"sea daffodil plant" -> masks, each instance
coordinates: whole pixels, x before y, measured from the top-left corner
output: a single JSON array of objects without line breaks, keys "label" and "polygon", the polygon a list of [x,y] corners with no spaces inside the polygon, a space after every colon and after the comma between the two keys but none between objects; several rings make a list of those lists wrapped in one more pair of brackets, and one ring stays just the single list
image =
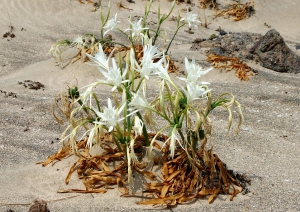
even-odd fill
[{"label": "sea daffodil plant", "polygon": [[[238,131],[243,118],[240,105],[230,93],[222,94],[213,100],[209,83],[200,81],[201,76],[209,72],[212,68],[204,69],[195,63],[195,59],[184,58],[186,77],[173,78],[168,74],[169,61],[166,56],[169,48],[178,30],[186,24],[190,27],[197,22],[195,14],[188,13],[186,19],[178,17],[176,32],[166,50],[160,50],[154,45],[161,31],[161,25],[171,14],[175,5],[175,0],[171,8],[170,13],[162,15],[158,11],[158,26],[156,31],[146,27],[146,22],[151,6],[146,6],[144,17],[135,23],[131,20],[129,21],[130,27],[124,30],[118,28],[119,22],[116,14],[112,20],[108,18],[110,11],[105,18],[101,10],[101,18],[103,26],[101,30],[101,38],[97,43],[98,52],[93,55],[86,53],[87,56],[105,77],[81,89],[69,88],[68,98],[72,99],[72,105],[79,104],[68,115],[70,123],[63,134],[62,141],[68,140],[74,153],[78,154],[79,137],[88,136],[86,147],[91,150],[96,144],[104,148],[104,136],[109,135],[116,147],[120,157],[123,155],[127,165],[127,180],[129,184],[133,183],[132,172],[135,164],[140,162],[135,151],[139,138],[143,137],[142,145],[147,151],[146,157],[151,160],[153,148],[157,146],[157,139],[163,134],[168,135],[161,145],[161,149],[167,149],[166,155],[171,160],[178,156],[175,152],[184,152],[187,159],[185,169],[191,172],[199,167],[199,161],[206,163],[206,159],[201,159],[197,152],[206,148],[206,140],[211,131],[211,124],[209,118],[211,111],[218,107],[226,108],[229,113],[228,131],[231,127],[232,123],[231,107],[235,104],[240,118],[236,130]],[[106,41],[103,36],[111,30],[117,30],[127,37],[131,44],[123,56],[119,51],[115,57],[111,52],[109,56],[104,52]],[[94,88],[101,85],[111,86],[111,98],[107,98],[107,105],[98,95]],[[137,57],[136,46],[142,46],[142,57]],[[148,85],[152,81],[159,81],[158,86]],[[158,127],[155,120],[161,123]],[[76,42],[82,44],[78,38]],[[150,129],[157,129],[151,133]],[[149,35],[154,31],[154,36]],[[58,54],[54,47],[54,53]]]}]

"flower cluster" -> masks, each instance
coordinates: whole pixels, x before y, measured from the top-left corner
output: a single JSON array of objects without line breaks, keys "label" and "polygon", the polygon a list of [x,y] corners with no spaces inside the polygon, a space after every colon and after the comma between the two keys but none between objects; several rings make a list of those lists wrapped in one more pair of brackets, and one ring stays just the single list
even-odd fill
[{"label": "flower cluster", "polygon": [[[79,127],[89,128],[92,124],[92,129],[88,130],[89,136],[87,144],[90,148],[95,144],[101,142],[100,137],[105,133],[109,133],[113,138],[119,151],[125,152],[128,163],[128,173],[131,173],[131,164],[137,160],[134,151],[134,144],[136,136],[144,136],[146,145],[151,151],[153,143],[159,134],[167,132],[169,137],[164,144],[169,146],[170,156],[174,157],[176,148],[180,147],[188,153],[192,147],[194,152],[201,139],[199,132],[210,131],[207,126],[208,116],[213,109],[219,106],[225,107],[229,112],[229,121],[231,126],[231,107],[234,103],[239,107],[240,122],[243,118],[239,103],[233,98],[225,98],[227,93],[220,96],[213,102],[208,83],[200,80],[201,76],[207,74],[213,68],[205,69],[196,64],[194,57],[190,62],[186,57],[184,60],[186,77],[179,77],[183,85],[178,86],[168,73],[169,61],[166,56],[171,43],[180,28],[188,24],[190,28],[199,22],[196,14],[187,12],[187,18],[178,18],[176,31],[166,51],[160,49],[154,44],[160,32],[161,24],[169,17],[174,7],[174,0],[170,13],[166,15],[159,14],[158,28],[153,37],[149,36],[149,29],[145,25],[151,6],[146,7],[145,16],[136,22],[129,21],[130,27],[124,30],[120,30],[116,14],[113,19],[108,20],[109,13],[106,19],[101,12],[102,28],[102,37],[112,30],[117,30],[126,36],[131,44],[125,55],[125,59],[118,53],[116,57],[112,52],[108,57],[104,50],[105,43],[97,42],[98,53],[93,55],[87,54],[88,57],[99,70],[104,78],[83,88],[81,95],[76,95],[76,99],[80,106],[71,113],[71,125],[68,129],[73,128],[69,137],[74,149],[76,149],[75,135],[79,133]],[[102,105],[93,89],[101,84],[111,86],[112,98],[108,98],[107,105]],[[148,137],[149,124],[154,124],[152,113],[164,121],[163,127],[155,132],[156,136],[150,141]],[[161,81],[157,90],[156,97],[149,100],[148,95],[148,81],[154,78]],[[87,118],[76,119],[75,113],[83,109]],[[136,46],[142,46],[142,57],[137,57]],[[77,39],[76,43],[83,46],[82,39]],[[207,103],[205,107],[201,107],[203,101]],[[151,87],[151,92],[155,92],[155,88]],[[201,104],[194,103],[200,100]],[[193,120],[192,116],[198,119]]]}]

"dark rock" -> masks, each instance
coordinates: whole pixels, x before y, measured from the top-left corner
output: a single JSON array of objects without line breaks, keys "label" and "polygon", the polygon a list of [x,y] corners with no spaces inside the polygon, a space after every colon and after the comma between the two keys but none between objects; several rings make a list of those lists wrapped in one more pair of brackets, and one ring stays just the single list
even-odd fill
[{"label": "dark rock", "polygon": [[214,47],[210,49],[210,53],[212,53],[216,55],[222,56],[226,56],[225,53],[225,51],[220,47]]},{"label": "dark rock", "polygon": [[300,50],[300,44],[298,44],[295,46],[296,50]]},{"label": "dark rock", "polygon": [[47,202],[46,201],[37,199],[36,201],[35,199],[29,210],[29,212],[50,212],[50,211],[47,206]]},{"label": "dark rock", "polygon": [[281,36],[276,30],[272,29],[267,32],[261,39],[261,40],[254,44],[254,45],[249,52],[258,56],[261,65],[266,68],[279,72],[300,73],[300,57],[291,50],[288,47]]},{"label": "dark rock", "polygon": [[[200,48],[209,48],[208,52],[207,50],[207,55],[211,54],[211,53],[222,56],[233,57],[237,57],[243,61],[254,60],[254,55],[250,53],[249,52],[250,49],[254,44],[256,42],[262,38],[262,35],[255,33],[250,33],[244,32],[242,33],[229,33],[223,36],[216,36],[216,38],[212,40],[208,40],[200,42],[193,42],[193,46],[189,49],[195,51],[202,49]],[[220,32],[220,28],[216,30]]]},{"label": "dark rock", "polygon": [[225,31],[219,26],[220,27],[216,30],[214,31],[218,31],[221,36],[225,35],[228,33]]},{"label": "dark rock", "polygon": [[221,36],[228,34],[227,33],[227,32],[223,30],[219,32]]}]

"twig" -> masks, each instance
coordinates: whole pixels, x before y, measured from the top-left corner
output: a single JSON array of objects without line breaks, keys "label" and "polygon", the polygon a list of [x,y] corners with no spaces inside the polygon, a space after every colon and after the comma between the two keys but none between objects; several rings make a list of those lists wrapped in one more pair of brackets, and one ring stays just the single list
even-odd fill
[{"label": "twig", "polygon": [[[79,195],[76,195],[72,196],[63,198],[57,199],[46,201],[47,203],[60,201],[76,197],[81,196]],[[33,204],[31,203],[10,203],[0,202],[0,205],[23,205],[25,206]]]}]

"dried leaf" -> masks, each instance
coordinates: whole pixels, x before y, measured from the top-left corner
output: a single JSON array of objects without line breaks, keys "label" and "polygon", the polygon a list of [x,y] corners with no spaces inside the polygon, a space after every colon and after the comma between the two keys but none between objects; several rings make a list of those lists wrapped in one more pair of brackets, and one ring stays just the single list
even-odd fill
[{"label": "dried leaf", "polygon": [[174,195],[162,198],[154,198],[149,200],[138,202],[136,203],[139,204],[146,204],[144,205],[149,204],[155,205],[160,204],[168,204],[166,203],[180,198],[184,195],[183,193],[179,193],[179,194]]},{"label": "dried leaf", "polygon": [[77,166],[78,161],[74,163],[71,167],[65,180],[65,183],[68,184],[72,174],[74,171],[76,164]]},{"label": "dried leaf", "polygon": [[245,63],[244,63],[237,58],[235,57],[231,57],[221,56],[213,54],[210,54],[207,59],[207,61],[212,63],[213,67],[221,70],[225,69],[226,71],[227,72],[233,70],[235,70],[235,74],[239,79],[244,81],[248,81],[250,75],[251,76],[252,76],[256,74],[254,70]]},{"label": "dried leaf", "polygon": [[107,192],[107,190],[102,189],[92,190],[88,190],[72,189],[67,189],[65,190],[59,190],[56,192],[61,193],[74,193],[72,192],[79,193],[102,193],[102,194]]},{"label": "dried leaf", "polygon": [[141,170],[135,166],[134,167],[134,168],[137,172],[141,174],[147,178],[151,180],[155,180],[156,179],[156,175],[152,172],[151,171]]},{"label": "dried leaf", "polygon": [[58,161],[68,156],[72,153],[72,151],[70,147],[70,146],[63,144],[62,148],[55,154],[53,155],[48,157],[45,161],[45,162],[42,163],[42,166],[46,166],[51,163],[55,161],[55,160],[59,160]]},{"label": "dried leaf", "polygon": [[233,20],[235,21],[239,21],[245,19],[253,14],[254,14],[254,2],[247,2],[246,4],[238,3],[231,5],[232,6],[228,9],[226,9],[219,11],[216,15],[216,17],[225,16],[233,16]]},{"label": "dried leaf", "polygon": [[166,184],[162,187],[160,197],[161,198],[165,197],[169,189],[170,185]]}]

